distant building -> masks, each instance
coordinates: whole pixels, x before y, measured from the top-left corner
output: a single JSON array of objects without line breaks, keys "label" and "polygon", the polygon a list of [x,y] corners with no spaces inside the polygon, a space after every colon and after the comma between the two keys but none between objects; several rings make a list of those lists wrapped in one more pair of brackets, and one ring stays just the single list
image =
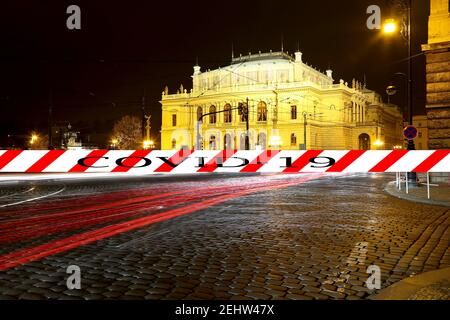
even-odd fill
[{"label": "distant building", "polygon": [[422,115],[418,116],[413,116],[413,125],[417,128],[418,132],[417,136],[414,140],[416,149],[419,150],[428,150],[428,120],[426,115]]},{"label": "distant building", "polygon": [[342,80],[335,85],[331,69],[323,73],[308,65],[303,61],[301,52],[295,52],[295,57],[283,52],[269,52],[237,57],[232,59],[231,65],[213,70],[202,72],[200,66],[194,66],[193,87],[189,91],[181,87],[177,94],[169,94],[167,87],[162,95],[162,128],[161,133],[162,149],[195,148],[197,120],[206,113],[212,113],[204,118],[200,132],[204,149],[214,150],[221,149],[244,149],[246,132],[245,115],[238,111],[239,106],[249,105],[249,131],[250,149],[306,149],[391,149],[402,144],[402,116],[397,106],[383,103],[381,96],[377,93],[366,88],[364,84],[353,80],[350,85]]},{"label": "distant building", "polygon": [[57,149],[62,149],[73,150],[82,149],[82,144],[80,134],[80,132],[74,130],[68,121],[62,121],[57,123],[52,126],[52,135],[53,147]]}]

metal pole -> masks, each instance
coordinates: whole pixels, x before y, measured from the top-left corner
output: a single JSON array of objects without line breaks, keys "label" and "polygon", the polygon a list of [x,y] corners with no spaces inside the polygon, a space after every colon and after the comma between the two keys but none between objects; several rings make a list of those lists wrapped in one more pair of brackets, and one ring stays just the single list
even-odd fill
[{"label": "metal pole", "polygon": [[145,96],[143,96],[142,99],[141,105],[142,113],[142,117],[141,122],[142,130],[141,128],[142,139],[145,140],[145,128],[146,124],[145,111]]},{"label": "metal pole", "polygon": [[197,137],[196,148],[197,150],[201,150],[201,143],[202,137],[200,131],[200,127],[202,123],[201,117],[197,122]]},{"label": "metal pole", "polygon": [[54,149],[53,145],[52,132],[52,127],[53,121],[52,117],[53,101],[53,92],[52,88],[50,88],[49,93],[49,108],[48,113],[49,111],[48,118],[48,148],[49,150]]},{"label": "metal pole", "polygon": [[246,131],[245,146],[246,150],[250,150],[249,132],[249,100],[247,96],[246,103],[245,113],[246,123]]},{"label": "metal pole", "polygon": [[[413,123],[413,114],[412,91],[413,91],[412,84],[412,53],[411,34],[412,4],[412,0],[408,0],[408,31],[407,29],[408,34],[408,83],[407,94],[408,98],[409,116],[408,122],[411,126]],[[411,180],[409,181],[414,185],[416,185],[417,175],[415,172],[411,172],[406,178]],[[414,140],[409,140],[407,148],[409,150],[415,150]]]},{"label": "metal pole", "polygon": [[408,194],[409,193],[408,178],[408,172],[405,173],[406,187],[406,193]]},{"label": "metal pole", "polygon": [[412,0],[409,0],[408,9],[408,95],[409,117],[409,124],[412,125],[413,123],[413,118],[412,97],[412,54],[411,33],[411,12]]},{"label": "metal pole", "polygon": [[429,172],[427,172],[427,198],[430,199],[430,187],[429,176]]},{"label": "metal pole", "polygon": [[306,146],[307,140],[306,142],[307,136],[307,113],[305,112],[303,112],[304,122],[304,147],[306,151],[307,148],[307,144]]}]

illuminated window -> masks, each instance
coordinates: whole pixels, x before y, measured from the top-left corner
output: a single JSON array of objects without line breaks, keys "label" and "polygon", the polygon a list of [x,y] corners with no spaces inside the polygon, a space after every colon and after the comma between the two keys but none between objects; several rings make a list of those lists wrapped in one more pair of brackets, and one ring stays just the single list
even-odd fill
[{"label": "illuminated window", "polygon": [[298,106],[295,105],[291,106],[291,119],[293,119],[293,120],[297,119],[297,107]]},{"label": "illuminated window", "polygon": [[267,121],[267,106],[265,102],[262,101],[258,103],[257,110],[257,121],[262,121],[260,122]]},{"label": "illuminated window", "polygon": [[209,116],[209,120],[210,124],[215,124],[217,121],[216,112],[215,114],[216,110],[216,108],[213,104],[209,109],[209,113],[212,113]]},{"label": "illuminated window", "polygon": [[246,104],[242,103],[239,103],[238,111],[239,117],[240,115],[240,120],[241,122],[245,122],[246,120]]},{"label": "illuminated window", "polygon": [[257,144],[263,149],[267,148],[266,147],[266,134],[264,133],[259,133],[257,139]]},{"label": "illuminated window", "polygon": [[176,126],[177,124],[177,119],[176,114],[172,114],[172,126]]},{"label": "illuminated window", "polygon": [[297,137],[295,133],[292,133],[291,136],[291,140],[290,138],[291,142],[291,146],[296,146],[297,144]]},{"label": "illuminated window", "polygon": [[229,134],[225,134],[224,139],[224,149],[226,150],[230,150],[232,147],[232,142],[231,135]]},{"label": "illuminated window", "polygon": [[213,135],[210,136],[209,145],[209,149],[211,150],[215,150],[216,148],[216,137]]},{"label": "illuminated window", "polygon": [[232,117],[231,106],[230,104],[226,104],[224,107],[224,121],[225,123],[229,123],[232,122]]},{"label": "illuminated window", "polygon": [[246,145],[245,146],[246,139],[246,135],[245,133],[241,133],[240,138],[240,150],[245,150],[246,148],[245,149]]},{"label": "illuminated window", "polygon": [[421,138],[422,138],[422,132],[418,132],[418,137]]}]

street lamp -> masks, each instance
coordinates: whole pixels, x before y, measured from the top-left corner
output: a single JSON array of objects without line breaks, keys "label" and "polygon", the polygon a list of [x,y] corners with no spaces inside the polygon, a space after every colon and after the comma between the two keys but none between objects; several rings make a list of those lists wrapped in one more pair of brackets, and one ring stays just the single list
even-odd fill
[{"label": "street lamp", "polygon": [[[404,78],[405,80],[405,87],[408,88],[409,79],[407,74],[401,72],[397,72],[392,76],[391,81],[391,85],[390,85],[386,88],[386,92],[388,95],[388,97],[397,94],[397,88],[396,86],[392,84],[393,82],[393,78],[396,76],[400,76]],[[408,122],[410,117],[409,115],[411,111],[409,107],[409,102],[408,97],[406,97],[407,99],[406,103],[407,103],[407,110],[405,110],[405,112],[407,111],[407,116]]]},{"label": "street lamp", "polygon": [[38,141],[39,138],[37,134],[32,134],[30,139],[30,143],[31,145]]},{"label": "street lamp", "polygon": [[115,138],[114,137],[111,141],[111,146],[113,150],[115,150],[118,142],[119,141]]},{"label": "street lamp", "polygon": [[397,29],[397,25],[394,19],[387,19],[384,24],[383,27],[383,32],[388,34],[390,33],[394,33]]},{"label": "street lamp", "polygon": [[[407,97],[409,114],[408,121],[411,126],[413,123],[412,119],[413,119],[412,93],[412,55],[411,32],[411,16],[412,0],[405,0],[406,7],[407,13],[407,23],[403,25],[403,30],[401,30],[401,34],[403,35],[407,42],[408,46],[408,70],[407,79],[408,83],[407,88]],[[390,34],[396,32],[396,24],[394,19],[388,19],[385,24],[383,30],[386,34]],[[416,173],[408,173],[408,179],[412,183],[416,183],[417,176]],[[407,150],[415,150],[414,140],[410,139],[412,140],[408,140]]]},{"label": "street lamp", "polygon": [[305,150],[307,149],[307,117],[310,116],[311,118],[312,114],[308,114],[305,110],[302,114],[303,116],[303,124],[304,130],[303,135],[304,137],[303,142],[304,140],[304,145],[302,149]]}]

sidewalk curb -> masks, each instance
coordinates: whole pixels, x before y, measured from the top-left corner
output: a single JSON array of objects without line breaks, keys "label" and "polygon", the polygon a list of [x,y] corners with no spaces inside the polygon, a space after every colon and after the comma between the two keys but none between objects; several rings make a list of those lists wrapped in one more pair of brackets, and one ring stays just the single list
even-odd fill
[{"label": "sidewalk curb", "polygon": [[450,202],[428,199],[420,198],[406,194],[406,192],[398,192],[396,187],[395,185],[395,181],[394,181],[387,183],[384,189],[385,192],[392,196],[396,198],[419,203],[433,205],[441,206],[450,207]]},{"label": "sidewalk curb", "polygon": [[[440,282],[447,281],[450,279],[450,267],[445,268],[427,272],[411,277],[402,280],[382,290],[377,294],[369,298],[372,300],[409,300],[417,293],[422,289],[429,287],[433,285],[439,285]],[[420,298],[420,296],[416,299],[423,300],[429,300],[426,298]]]}]

